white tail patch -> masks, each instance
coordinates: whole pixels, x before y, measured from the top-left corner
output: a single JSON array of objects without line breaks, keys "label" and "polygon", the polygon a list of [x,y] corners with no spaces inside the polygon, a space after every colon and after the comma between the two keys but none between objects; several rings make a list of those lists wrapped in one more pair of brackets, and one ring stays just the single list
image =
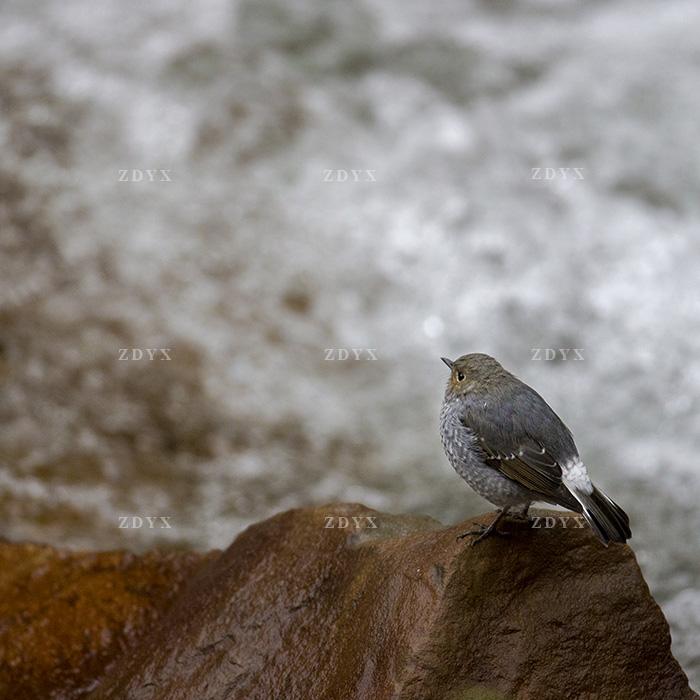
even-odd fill
[{"label": "white tail patch", "polygon": [[562,478],[565,484],[574,495],[578,492],[589,495],[593,493],[593,485],[588,475],[585,464],[580,459],[576,458],[571,460],[562,466]]}]

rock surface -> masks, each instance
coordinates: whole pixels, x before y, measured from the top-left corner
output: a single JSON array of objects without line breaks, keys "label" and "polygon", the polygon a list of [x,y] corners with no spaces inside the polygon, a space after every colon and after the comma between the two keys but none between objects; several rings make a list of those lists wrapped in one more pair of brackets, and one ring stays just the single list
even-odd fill
[{"label": "rock surface", "polygon": [[631,550],[625,546],[602,547],[587,528],[579,529],[572,517],[564,529],[558,512],[555,528],[531,528],[525,523],[509,522],[510,537],[490,539],[472,548],[455,537],[476,522],[489,522],[492,514],[448,529],[428,518],[382,514],[358,505],[334,504],[323,507],[290,511],[248,528],[223,554],[151,553],[139,556],[123,552],[92,553],[68,552],[41,545],[0,543],[0,698],[19,700],[90,698],[94,700],[443,700],[643,698],[649,700],[697,698],[670,652],[669,629],[642,577]]},{"label": "rock surface", "polygon": [[0,541],[0,699],[5,700],[40,700],[83,697],[94,686],[109,664],[137,641],[178,591],[183,581],[209,557],[188,553],[150,553],[138,556],[125,552],[90,553],[61,551],[48,546],[29,544],[13,544]]},{"label": "rock surface", "polygon": [[384,515],[358,505],[338,504],[318,508],[289,511],[246,529],[222,555],[203,565],[141,645],[123,657],[89,696],[93,700],[369,700],[605,699],[683,700],[697,697],[671,653],[668,626],[643,579],[631,549],[616,544],[605,549],[588,530],[570,526],[539,529],[510,522],[511,537],[489,539],[472,548],[455,537],[475,521],[448,528],[426,518]]}]

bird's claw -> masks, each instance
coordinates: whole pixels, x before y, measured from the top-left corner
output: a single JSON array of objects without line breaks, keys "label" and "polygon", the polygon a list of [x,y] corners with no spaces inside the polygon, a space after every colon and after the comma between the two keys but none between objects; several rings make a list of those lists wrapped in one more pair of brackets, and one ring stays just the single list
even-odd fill
[{"label": "bird's claw", "polygon": [[457,539],[460,540],[472,535],[480,535],[485,533],[488,527],[480,523],[476,525],[480,528],[477,530],[472,530],[464,532],[457,536]]},{"label": "bird's claw", "polygon": [[484,539],[491,535],[505,537],[509,537],[510,533],[501,531],[492,525],[491,526],[487,526],[481,523],[478,523],[479,530],[471,530],[463,533],[457,536],[457,539],[460,540],[472,535],[478,535],[469,545],[473,546]]},{"label": "bird's claw", "polygon": [[509,514],[509,518],[516,521],[523,522],[532,522],[535,517],[525,513],[513,513]]}]

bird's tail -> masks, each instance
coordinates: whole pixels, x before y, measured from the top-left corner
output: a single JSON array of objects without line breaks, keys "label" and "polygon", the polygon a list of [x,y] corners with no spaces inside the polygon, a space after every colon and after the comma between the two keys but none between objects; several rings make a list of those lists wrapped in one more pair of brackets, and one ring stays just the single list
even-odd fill
[{"label": "bird's tail", "polygon": [[591,493],[586,493],[581,489],[573,488],[569,489],[581,506],[583,515],[600,540],[607,546],[610,541],[624,543],[631,538],[631,531],[629,525],[629,518],[622,508],[611,499],[601,490],[594,486]]}]

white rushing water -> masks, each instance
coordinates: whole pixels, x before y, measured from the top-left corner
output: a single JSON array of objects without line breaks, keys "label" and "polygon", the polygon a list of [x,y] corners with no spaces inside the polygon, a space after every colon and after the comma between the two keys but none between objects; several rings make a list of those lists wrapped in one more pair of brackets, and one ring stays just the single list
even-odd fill
[{"label": "white rushing water", "polygon": [[[489,508],[457,479],[441,452],[436,422],[447,372],[439,356],[487,351],[537,389],[571,426],[592,475],[632,516],[634,550],[672,627],[674,650],[696,687],[700,686],[700,517],[697,513],[700,394],[699,266],[700,6],[694,1],[640,2],[457,0],[274,0],[167,2],[5,0],[0,11],[0,371],[0,503],[4,536],[78,546],[143,548],[158,543],[224,547],[243,526],[288,507],[336,500],[359,501],[380,509],[428,513],[447,523]],[[167,516],[171,527],[119,529],[119,516]],[[578,348],[555,361],[532,359],[536,348]],[[354,349],[361,359],[326,360],[327,349]],[[139,348],[146,358],[119,360],[124,348]]]}]

